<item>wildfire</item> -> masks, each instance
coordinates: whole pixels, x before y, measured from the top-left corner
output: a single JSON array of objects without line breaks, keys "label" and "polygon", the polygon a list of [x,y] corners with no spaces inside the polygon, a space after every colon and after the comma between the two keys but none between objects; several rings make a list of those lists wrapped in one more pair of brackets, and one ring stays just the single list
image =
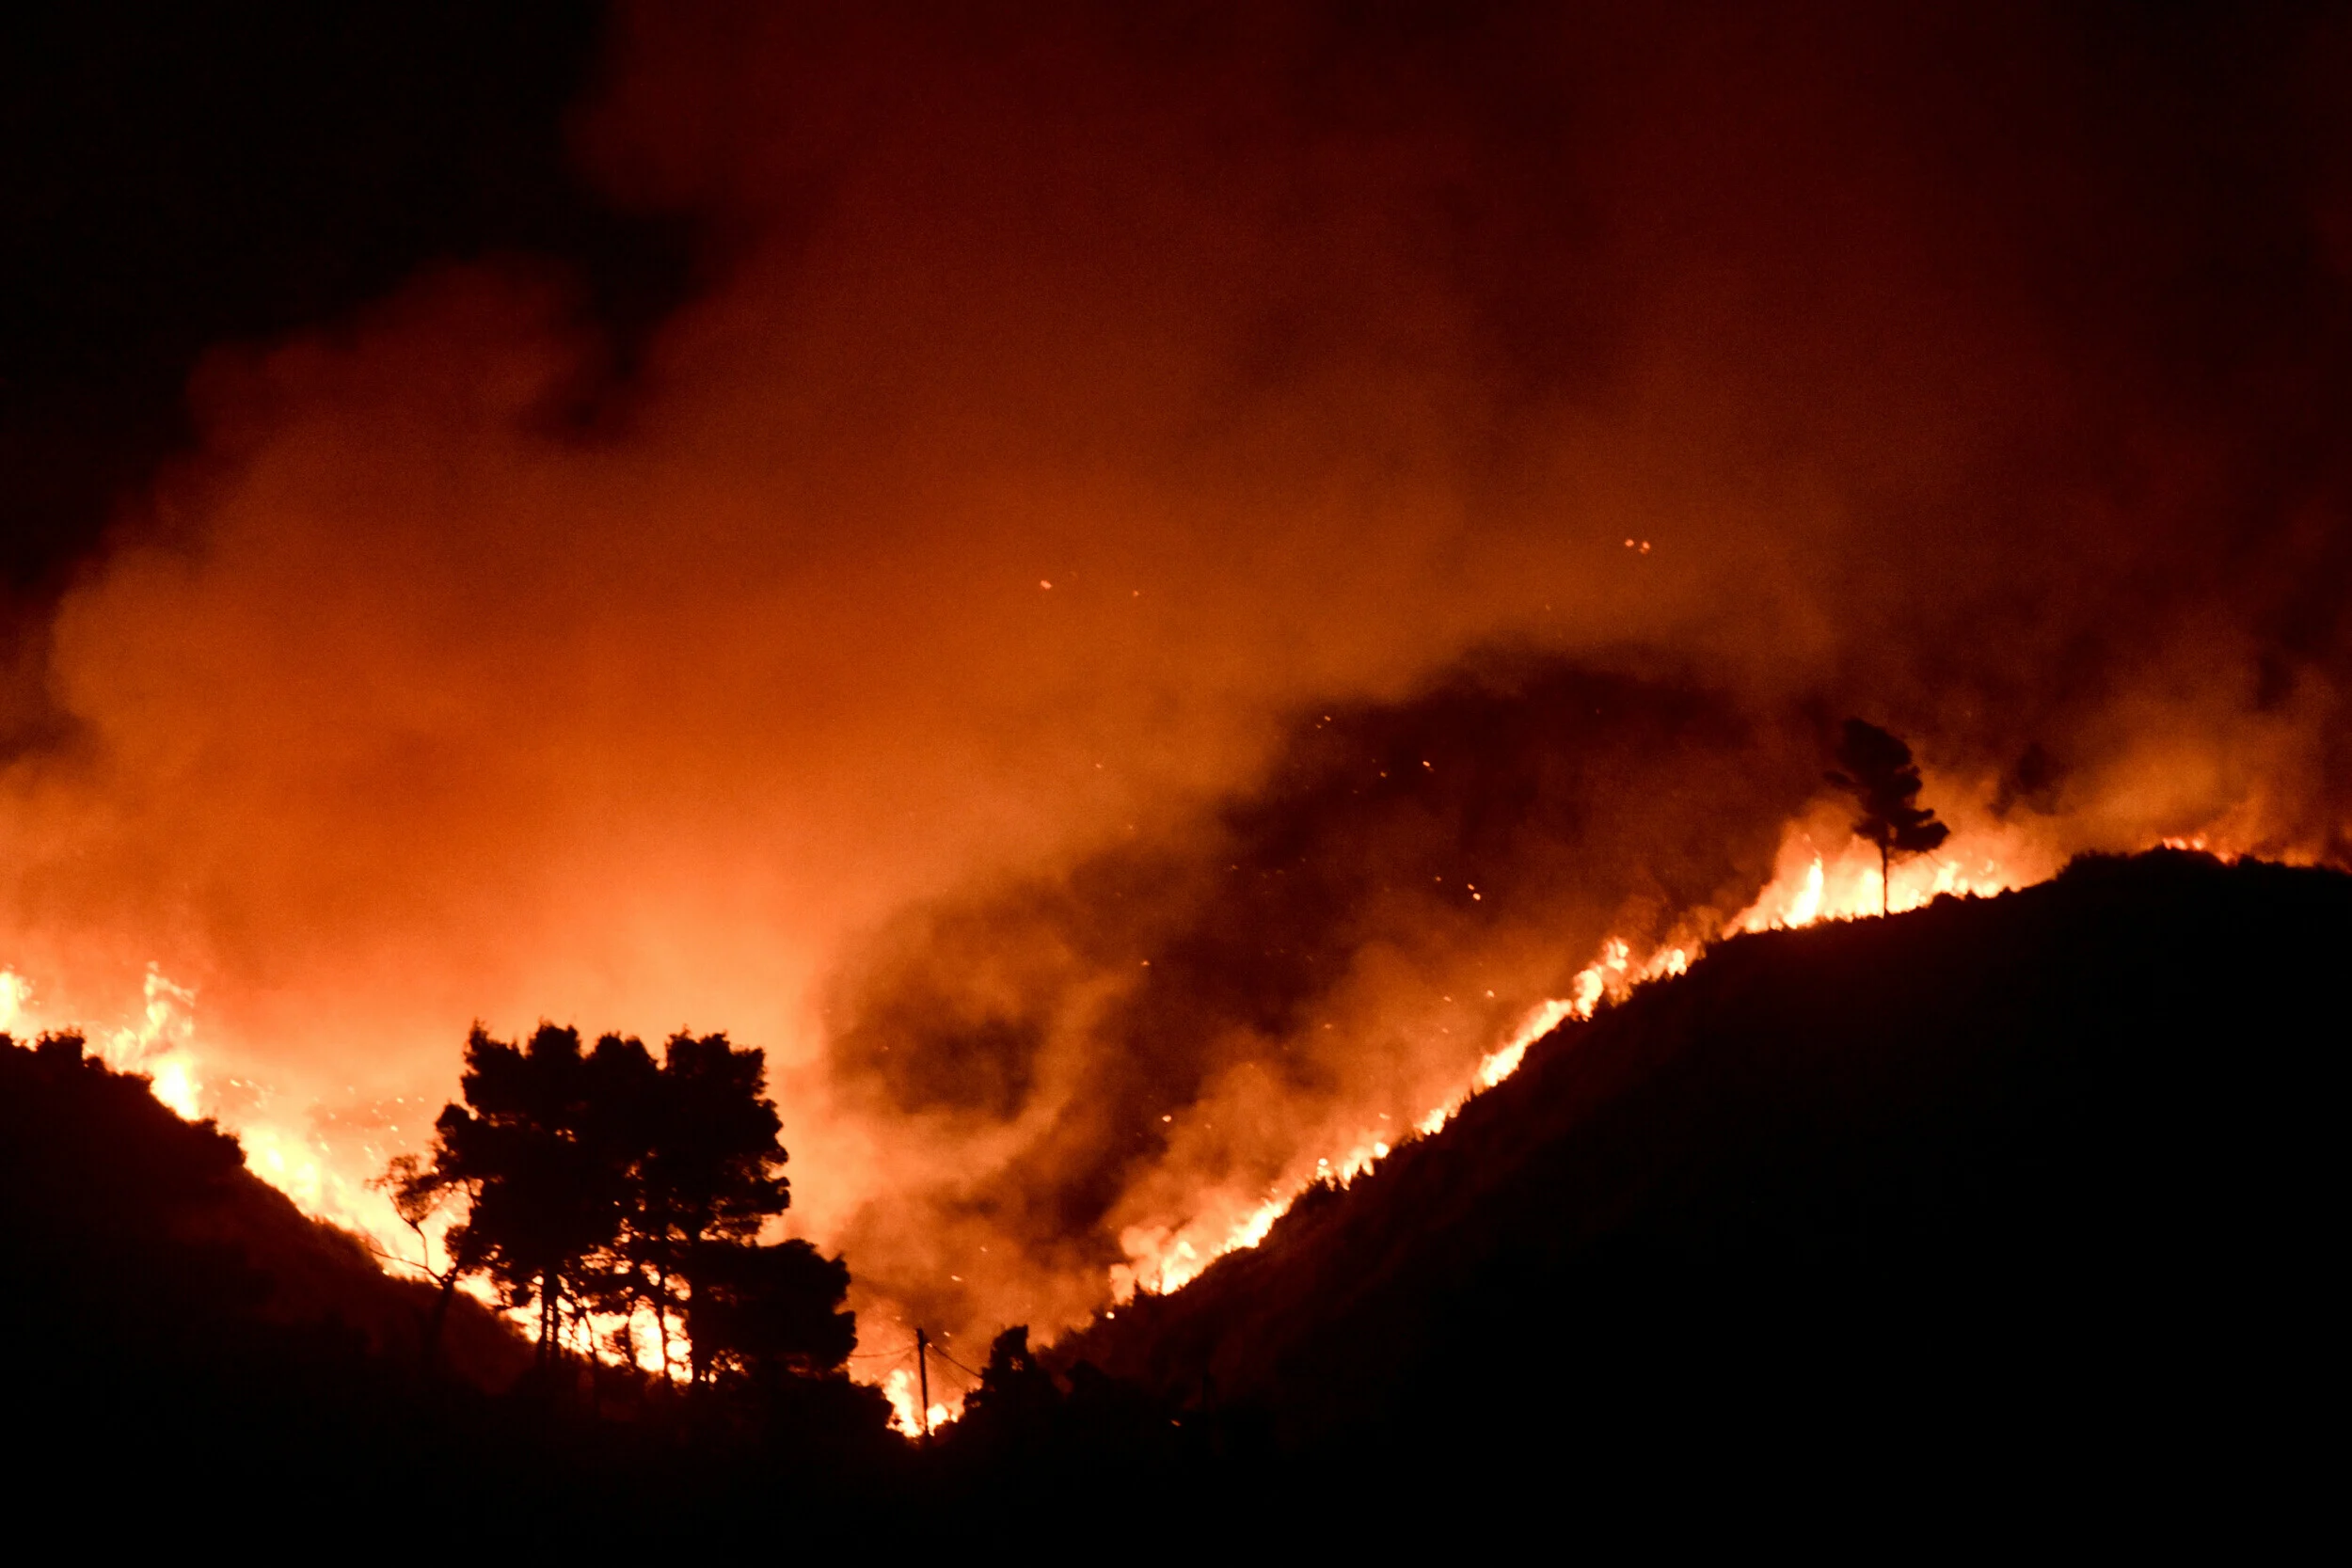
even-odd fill
[{"label": "wildfire", "polygon": [[893,1370],[880,1386],[892,1409],[891,1427],[908,1438],[918,1438],[961,1418],[962,1402],[961,1396],[935,1397],[928,1411],[929,1422],[927,1429],[915,1372],[903,1367]]},{"label": "wildfire", "polygon": [[[1878,915],[1882,907],[1882,872],[1875,849],[1848,832],[1842,816],[1828,810],[1791,823],[1783,837],[1772,879],[1748,908],[1724,925],[1723,935],[1783,927],[1801,927],[1823,919],[1852,919]],[[1941,896],[1990,896],[2044,880],[2057,872],[2063,859],[2017,831],[1994,822],[1969,823],[1963,817],[1947,847],[1935,855],[1896,863],[1884,886],[1884,908],[1891,913],[1921,908]]]},{"label": "wildfire", "polygon": [[[1530,1046],[1565,1022],[1589,1020],[1604,1003],[1620,1002],[1641,984],[1683,974],[1712,937],[1878,915],[1882,904],[1881,870],[1875,850],[1850,832],[1832,808],[1789,824],[1776,859],[1773,877],[1749,907],[1713,930],[1683,928],[1638,958],[1628,939],[1613,935],[1570,984],[1567,996],[1547,1000],[1531,1009],[1479,1060],[1460,1089],[1409,1122],[1420,1136],[1436,1134],[1474,1097],[1500,1085],[1520,1069]],[[1184,1288],[1221,1257],[1258,1246],[1299,1197],[1318,1183],[1347,1186],[1392,1151],[1387,1133],[1368,1131],[1339,1154],[1299,1163],[1271,1189],[1245,1201],[1212,1194],[1184,1224],[1131,1226],[1120,1238],[1127,1260],[1108,1270],[1111,1301],[1123,1306],[1139,1293],[1165,1294]],[[1884,902],[1891,913],[1922,907],[1941,895],[1992,895],[2048,879],[2059,859],[1996,824],[1971,824],[1940,855],[1897,865]]]},{"label": "wildfire", "polygon": [[[1142,1294],[1167,1294],[1190,1284],[1222,1257],[1260,1246],[1299,1198],[1319,1186],[1347,1187],[1391,1155],[1400,1141],[1439,1132],[1473,1097],[1497,1087],[1521,1069],[1534,1043],[1565,1022],[1587,1020],[1647,982],[1683,974],[1710,941],[1748,932],[1873,915],[1919,908],[1943,895],[1992,895],[2028,885],[2054,874],[2063,857],[1998,822],[1961,822],[1942,853],[1897,863],[1883,891],[1876,850],[1853,838],[1834,806],[1788,825],[1769,881],[1747,907],[1728,918],[1699,911],[1653,944],[1612,935],[1558,995],[1529,1007],[1473,1062],[1455,1086],[1413,1115],[1409,1108],[1297,1154],[1276,1181],[1263,1189],[1196,1192],[1177,1217],[1130,1226],[1119,1237],[1125,1259],[1108,1270],[1110,1311]],[[91,1049],[112,1068],[150,1076],[156,1098],[184,1118],[214,1117],[240,1139],[250,1169],[310,1214],[367,1237],[390,1259],[413,1259],[420,1243],[369,1181],[391,1149],[338,1148],[326,1134],[336,1118],[312,1106],[293,1117],[269,1086],[219,1072],[199,1043],[196,991],[149,965],[136,1002],[116,1025],[85,1029]],[[945,1362],[933,1362],[928,1410],[909,1348],[878,1381],[899,1432],[913,1437],[958,1419],[964,1401]],[[0,969],[0,1029],[21,1037],[68,1024],[47,1015],[34,984],[12,969]],[[660,1329],[650,1323],[597,1341],[651,1372],[662,1370]],[[2207,849],[2201,835],[2163,840],[2169,847]],[[1460,1037],[1458,1014],[1426,1026]],[[599,1325],[578,1325],[582,1351]]]},{"label": "wildfire", "polygon": [[81,1031],[90,1051],[113,1070],[147,1075],[155,1099],[189,1122],[209,1117],[239,1139],[250,1171],[282,1192],[308,1214],[359,1234],[394,1258],[414,1254],[417,1239],[400,1223],[384,1196],[367,1186],[367,1174],[348,1175],[315,1127],[290,1125],[276,1109],[278,1097],[268,1086],[239,1078],[222,1078],[208,1069],[198,1040],[195,989],[176,983],[151,962],[143,977],[140,1005],[128,1020],[111,1028],[51,1017],[39,1002],[35,984],[12,969],[0,969],[0,1032],[18,1037],[72,1029]]},{"label": "wildfire", "polygon": [[[1319,1183],[1347,1187],[1388,1157],[1401,1137],[1437,1133],[1474,1097],[1504,1082],[1521,1068],[1531,1045],[1565,1022],[1585,1019],[1645,981],[1684,972],[1701,942],[1674,941],[1638,957],[1630,942],[1612,936],[1566,990],[1530,1008],[1473,1066],[1458,1088],[1404,1124],[1368,1128],[1331,1153],[1300,1158],[1281,1180],[1258,1194],[1210,1194],[1184,1224],[1130,1227],[1120,1238],[1128,1259],[1108,1272],[1114,1306],[1182,1289],[1223,1256],[1259,1246],[1297,1199]],[[252,1173],[287,1194],[304,1212],[364,1236],[390,1259],[412,1259],[420,1243],[369,1181],[375,1168],[351,1172],[321,1132],[318,1108],[290,1121],[270,1086],[213,1071],[199,1042],[196,991],[150,964],[136,1004],[119,1025],[82,1028],[92,1051],[114,1069],[148,1075],[157,1099],[187,1120],[210,1116],[239,1138]],[[1724,927],[1732,932],[1875,912],[1879,897],[1876,862],[1853,848],[1827,857],[1804,829],[1791,828],[1772,882],[1750,909]],[[926,1413],[914,1370],[899,1364],[880,1380],[897,1429],[911,1437],[950,1423],[961,1415],[962,1396],[936,1376]],[[1990,892],[2014,885],[1994,859],[1948,863],[1898,888],[1893,905],[1908,909],[1944,892]],[[68,1026],[69,1021],[49,1017],[32,982],[12,969],[0,969],[0,1030],[20,1036]],[[625,1337],[640,1367],[661,1370],[658,1330]]]},{"label": "wildfire", "polygon": [[[1340,1156],[1318,1156],[1310,1166],[1303,1165],[1253,1203],[1180,1227],[1133,1227],[1120,1238],[1129,1259],[1108,1271],[1113,1303],[1125,1306],[1138,1293],[1166,1294],[1184,1287],[1222,1256],[1257,1247],[1299,1197],[1319,1184],[1349,1185],[1393,1151],[1389,1132],[1375,1130],[1364,1132]],[[1577,975],[1570,997],[1548,1000],[1532,1008],[1495,1048],[1482,1056],[1464,1085],[1410,1124],[1422,1136],[1436,1133],[1474,1096],[1502,1082],[1519,1069],[1529,1046],[1566,1020],[1590,1018],[1616,976],[1620,985],[1629,969],[1628,944],[1613,938],[1594,964]],[[1673,957],[1678,966],[1686,956],[1677,948]]]}]

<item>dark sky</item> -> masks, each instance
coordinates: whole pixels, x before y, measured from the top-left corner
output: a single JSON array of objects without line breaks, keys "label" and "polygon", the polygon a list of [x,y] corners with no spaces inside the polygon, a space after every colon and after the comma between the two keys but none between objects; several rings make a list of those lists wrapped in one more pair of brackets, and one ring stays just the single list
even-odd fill
[{"label": "dark sky", "polygon": [[433,261],[516,249],[557,258],[576,271],[595,308],[626,334],[674,299],[685,281],[685,245],[675,226],[616,215],[575,177],[564,146],[564,116],[596,71],[604,8],[586,4],[176,5],[100,3],[12,11],[0,27],[0,191],[10,231],[0,273],[0,575],[15,594],[40,595],[92,544],[115,498],[142,484],[163,453],[189,439],[183,387],[201,353],[223,341],[262,339],[342,315]]}]

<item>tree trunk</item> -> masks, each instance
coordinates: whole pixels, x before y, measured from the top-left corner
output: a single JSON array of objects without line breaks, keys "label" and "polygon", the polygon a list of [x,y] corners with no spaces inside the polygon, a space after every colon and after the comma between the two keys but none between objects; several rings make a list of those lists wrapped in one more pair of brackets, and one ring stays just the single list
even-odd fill
[{"label": "tree trunk", "polygon": [[706,1374],[707,1355],[702,1340],[693,1335],[691,1324],[691,1309],[693,1291],[696,1288],[690,1278],[687,1309],[689,1320],[689,1336],[688,1354],[690,1379],[690,1386],[700,1386],[704,1382]]},{"label": "tree trunk", "polygon": [[1891,847],[1882,843],[1882,919],[1886,918],[1890,911],[1890,884]]},{"label": "tree trunk", "polygon": [[429,1380],[437,1369],[439,1347],[453,1295],[459,1280],[459,1274],[453,1265],[441,1278],[439,1291],[427,1322],[422,1356],[424,1373]]},{"label": "tree trunk", "polygon": [[666,1268],[658,1271],[655,1305],[663,1382],[666,1388],[674,1383],[673,1362],[667,1326],[667,1309],[669,1303],[669,1275]]}]

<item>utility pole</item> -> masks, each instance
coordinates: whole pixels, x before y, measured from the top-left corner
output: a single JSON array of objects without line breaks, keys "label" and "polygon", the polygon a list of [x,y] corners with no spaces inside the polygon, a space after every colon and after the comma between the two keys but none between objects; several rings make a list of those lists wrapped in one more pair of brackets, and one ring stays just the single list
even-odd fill
[{"label": "utility pole", "polygon": [[921,1421],[923,1441],[928,1444],[930,1438],[930,1399],[928,1389],[928,1373],[927,1361],[928,1340],[926,1330],[917,1326],[918,1382],[921,1406]]}]

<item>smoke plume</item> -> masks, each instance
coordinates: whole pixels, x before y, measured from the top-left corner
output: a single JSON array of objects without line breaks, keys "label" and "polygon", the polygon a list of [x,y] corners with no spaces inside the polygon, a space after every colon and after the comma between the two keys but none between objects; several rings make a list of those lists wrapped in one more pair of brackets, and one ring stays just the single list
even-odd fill
[{"label": "smoke plume", "polygon": [[2021,824],[2054,852],[2204,832],[2239,849],[2345,860],[2351,231],[2342,26],[2282,12],[2154,20],[2092,8],[1703,9],[1492,6],[660,7],[625,9],[575,131],[580,160],[614,205],[694,224],[703,281],[623,372],[560,270],[520,255],[442,268],[313,333],[217,350],[189,389],[202,437],[126,515],[46,628],[54,739],[8,762],[0,953],[56,1014],[119,1008],[150,962],[195,996],[210,1107],[308,1123],[351,1171],[421,1140],[469,1026],[725,1031],[771,1053],[803,1232],[847,1250],[875,1306],[971,1329],[1089,1311],[1130,1236],[1181,1224],[1209,1193],[1255,1191],[1333,1132],[1415,1111],[1613,935],[1664,938],[1736,912],[1771,876],[1782,827],[1816,796],[1827,725],[1861,713],[1913,740],[1947,813]]}]

